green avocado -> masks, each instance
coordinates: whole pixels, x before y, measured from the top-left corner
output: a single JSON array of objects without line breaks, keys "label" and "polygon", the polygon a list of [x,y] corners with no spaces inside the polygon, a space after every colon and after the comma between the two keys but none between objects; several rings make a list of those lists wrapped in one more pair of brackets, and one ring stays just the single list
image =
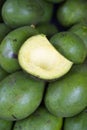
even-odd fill
[{"label": "green avocado", "polygon": [[65,119],[64,126],[64,130],[87,130],[87,111],[84,111],[79,114],[73,117],[67,118]]},{"label": "green avocado", "polygon": [[57,11],[57,18],[58,20],[61,24],[62,25],[66,27],[69,26],[73,25],[73,24],[85,21],[87,21],[87,1],[83,0],[69,0],[65,1],[62,5],[61,4]]},{"label": "green avocado", "polygon": [[11,130],[13,122],[11,121],[4,120],[0,119],[0,130]]},{"label": "green avocado", "polygon": [[0,63],[2,68],[8,72],[11,73],[15,72],[15,71],[20,69],[20,65],[19,65],[17,57],[18,53],[19,50],[24,41],[31,36],[36,34],[38,33],[36,29],[34,27],[28,26],[23,26],[25,27],[21,27],[14,30],[9,33],[8,34],[3,40],[1,43],[0,50]]},{"label": "green avocado", "polygon": [[44,88],[44,83],[43,81],[39,81],[32,78],[30,78],[30,77],[27,73],[20,71],[16,71],[18,72],[13,73],[0,82],[0,117],[1,119],[12,120],[12,121],[17,120],[23,119],[25,118],[34,112],[40,104],[43,96]]},{"label": "green avocado", "polygon": [[5,23],[0,23],[0,44],[1,42],[4,38],[11,30],[10,26],[9,28]]},{"label": "green avocado", "polygon": [[20,130],[21,127],[21,130],[61,130],[62,125],[63,121],[62,118],[58,117],[60,118],[54,116],[50,113],[47,111],[47,109],[41,106],[32,114],[32,115],[25,119],[21,121],[17,121],[15,125],[13,130]]},{"label": "green avocado", "polygon": [[11,27],[14,28],[27,25],[35,24],[39,22],[44,12],[44,10],[40,0],[6,0],[6,1],[3,6],[2,9],[2,16],[5,23]]},{"label": "green avocado", "polygon": [[72,26],[69,30],[70,31],[76,34],[81,38],[83,39],[81,40],[83,40],[86,47],[86,53],[87,51],[87,23],[78,23],[80,24],[76,24]]},{"label": "green avocado", "polygon": [[87,105],[87,68],[86,65],[82,71],[82,67],[78,67],[80,68],[80,72],[75,66],[75,70],[73,67],[73,71],[71,71],[63,77],[58,80],[55,82],[50,83],[46,92],[45,99],[45,104],[47,108],[50,112],[56,116],[65,117],[69,117],[74,116],[82,111]]},{"label": "green avocado", "polygon": [[87,53],[85,45],[82,39],[74,33],[67,31],[66,32],[62,32],[54,34],[51,38],[50,41],[55,48],[63,55],[68,59],[77,64],[79,63],[83,63],[87,55]]},{"label": "green avocado", "polygon": [[7,73],[0,65],[0,81],[6,77],[9,73]]}]

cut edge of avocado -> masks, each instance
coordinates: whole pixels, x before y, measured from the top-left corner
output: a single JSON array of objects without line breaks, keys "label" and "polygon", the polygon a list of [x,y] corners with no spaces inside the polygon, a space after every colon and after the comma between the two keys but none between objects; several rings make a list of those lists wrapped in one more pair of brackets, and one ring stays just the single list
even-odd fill
[{"label": "cut edge of avocado", "polygon": [[21,47],[18,54],[18,59],[19,63],[23,70],[24,70],[28,73],[32,75],[41,79],[47,80],[51,80],[56,79],[62,76],[68,72],[72,66],[73,65],[73,61],[72,63],[71,61],[67,59],[56,50],[52,45],[44,34],[40,34],[33,36],[27,39]]}]

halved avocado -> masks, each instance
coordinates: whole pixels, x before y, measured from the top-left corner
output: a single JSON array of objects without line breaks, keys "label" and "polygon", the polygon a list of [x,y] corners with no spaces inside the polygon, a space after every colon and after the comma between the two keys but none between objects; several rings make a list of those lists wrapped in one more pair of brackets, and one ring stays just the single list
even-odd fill
[{"label": "halved avocado", "polygon": [[67,59],[56,50],[48,40],[45,35],[41,34],[33,36],[26,40],[22,46],[21,47],[18,54],[18,60],[21,67],[27,72],[31,74],[36,77],[40,78],[41,79],[50,80],[58,78],[62,76],[69,71],[73,63],[72,61],[71,63],[71,61]]}]

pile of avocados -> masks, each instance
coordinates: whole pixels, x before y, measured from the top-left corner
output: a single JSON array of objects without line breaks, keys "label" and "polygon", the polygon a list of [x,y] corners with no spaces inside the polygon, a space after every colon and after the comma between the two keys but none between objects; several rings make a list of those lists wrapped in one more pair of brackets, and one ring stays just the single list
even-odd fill
[{"label": "pile of avocados", "polygon": [[1,0],[0,3],[0,130],[87,130],[87,1],[85,0]]}]

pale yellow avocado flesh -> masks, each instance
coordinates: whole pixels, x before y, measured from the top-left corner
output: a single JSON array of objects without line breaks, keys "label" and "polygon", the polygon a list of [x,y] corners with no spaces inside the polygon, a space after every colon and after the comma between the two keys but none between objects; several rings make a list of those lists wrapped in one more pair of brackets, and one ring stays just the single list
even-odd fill
[{"label": "pale yellow avocado flesh", "polygon": [[41,34],[38,35],[34,36],[33,36],[26,40],[24,44],[21,47],[19,51],[18,58],[19,63],[22,68],[27,72],[32,75],[42,79],[46,79],[49,80],[58,78],[62,76],[69,71],[73,63],[60,54],[52,45],[48,40],[45,35]]}]

